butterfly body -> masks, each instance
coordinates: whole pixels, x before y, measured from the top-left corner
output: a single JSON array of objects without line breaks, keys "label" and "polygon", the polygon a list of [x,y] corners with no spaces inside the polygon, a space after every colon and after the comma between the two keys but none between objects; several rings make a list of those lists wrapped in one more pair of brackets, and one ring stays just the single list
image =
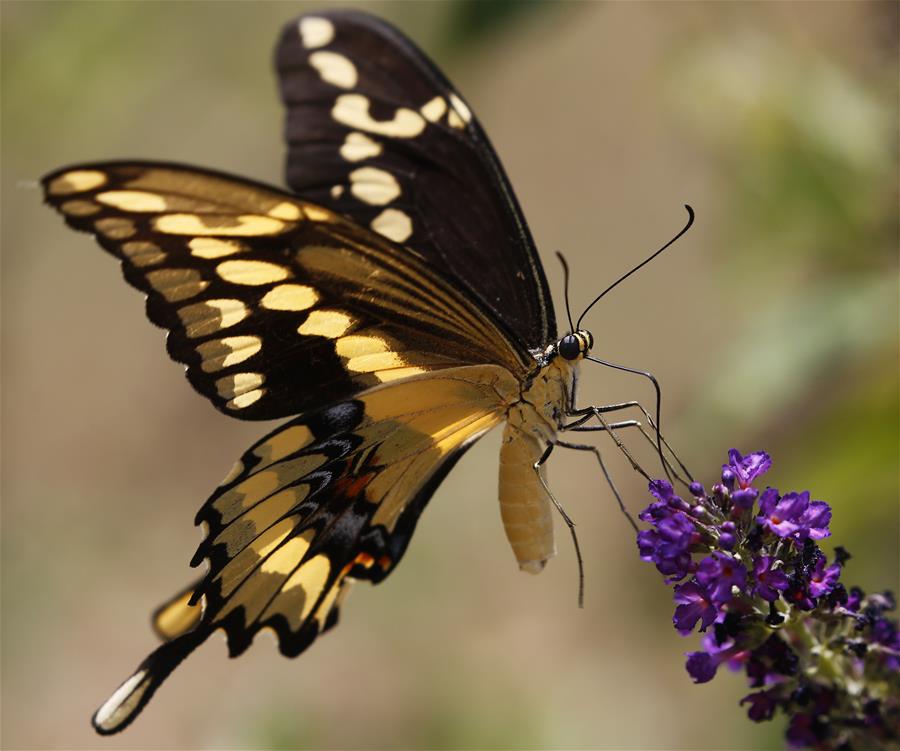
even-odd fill
[{"label": "butterfly body", "polygon": [[94,715],[95,729],[106,735],[129,725],[172,670],[215,630],[225,632],[232,656],[242,653],[261,629],[272,629],[285,656],[297,655],[334,624],[352,581],[381,582],[399,564],[423,509],[445,476],[473,442],[503,423],[498,496],[504,528],[520,568],[536,574],[554,553],[552,505],[542,466],[574,408],[578,364],[594,344],[590,333],[578,330],[557,339],[553,311],[539,258],[502,168],[477,120],[446,79],[413,44],[386,23],[360,12],[336,11],[303,17],[286,25],[275,56],[287,118],[289,191],[211,170],[157,162],[104,162],[59,169],[43,178],[46,199],[76,229],[90,233],[121,263],[126,280],[147,295],[147,317],[168,331],[167,353],[184,366],[191,385],[223,413],[243,420],[288,420],[247,450],[195,516],[206,533],[190,564],[209,566],[202,577],[159,607],[152,620],[162,642]]}]

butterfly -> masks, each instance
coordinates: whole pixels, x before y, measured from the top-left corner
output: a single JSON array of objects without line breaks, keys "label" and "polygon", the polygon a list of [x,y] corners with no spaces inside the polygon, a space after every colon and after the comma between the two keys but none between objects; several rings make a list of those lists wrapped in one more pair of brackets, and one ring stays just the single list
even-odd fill
[{"label": "butterfly", "polygon": [[120,261],[126,281],[145,294],[148,319],[168,331],[167,354],[185,367],[190,384],[224,413],[245,420],[291,419],[245,452],[195,517],[206,533],[190,563],[207,563],[207,573],[154,611],[152,624],[162,642],[94,714],[93,725],[100,734],[116,733],[132,722],[173,669],[216,630],[225,632],[232,657],[245,651],[261,628],[275,631],[281,653],[295,657],[332,626],[354,581],[381,582],[400,563],[423,508],[448,472],[478,437],[503,424],[498,492],[505,531],[521,570],[537,574],[554,554],[554,501],[543,475],[544,461],[557,444],[564,429],[581,429],[604,408],[575,409],[576,369],[593,347],[593,336],[575,324],[559,339],[548,285],[535,246],[503,168],[470,107],[433,63],[395,28],[367,13],[341,10],[301,16],[284,27],[276,51],[277,75],[286,112],[288,191],[207,169],[145,160],[72,165],[43,177],[45,199],[73,228],[89,233]]}]

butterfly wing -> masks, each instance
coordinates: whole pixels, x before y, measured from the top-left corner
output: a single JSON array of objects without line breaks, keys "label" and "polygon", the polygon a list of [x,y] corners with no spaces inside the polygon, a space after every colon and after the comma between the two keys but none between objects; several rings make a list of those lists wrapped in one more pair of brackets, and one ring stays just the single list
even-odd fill
[{"label": "butterfly wing", "polygon": [[208,560],[210,569],[202,581],[175,596],[154,614],[155,629],[167,641],[150,655],[94,716],[95,727],[103,734],[118,732],[133,720],[173,668],[214,630],[225,631],[232,657],[246,650],[259,630],[268,627],[276,632],[281,652],[291,657],[300,653],[321,633],[336,623],[340,606],[353,580],[381,581],[400,561],[420,514],[438,484],[471,443],[505,417],[505,400],[517,391],[518,383],[503,367],[480,365],[438,372],[421,379],[399,382],[288,423],[252,446],[197,515],[197,522],[205,524],[208,531],[191,564]]},{"label": "butterfly wing", "polygon": [[542,348],[556,336],[551,297],[534,243],[502,167],[484,131],[449,81],[411,41],[386,22],[361,12],[341,10],[305,15],[285,26],[275,55],[282,97],[287,108],[286,136],[288,143],[287,182],[293,190],[419,252],[434,268],[453,274],[500,319],[516,323],[512,335],[524,348]]},{"label": "butterfly wing", "polygon": [[168,330],[167,347],[170,357],[186,365],[189,382],[221,411],[245,419],[270,419],[299,414],[401,378],[419,377],[459,365],[498,364],[516,374],[525,374],[532,356],[513,342],[504,326],[448,278],[440,277],[418,256],[330,211],[284,192],[243,179],[190,167],[151,163],[99,163],[66,168],[44,177],[46,199],[77,229],[94,233],[102,246],[121,260],[126,281],[147,294],[147,314],[154,323]]}]

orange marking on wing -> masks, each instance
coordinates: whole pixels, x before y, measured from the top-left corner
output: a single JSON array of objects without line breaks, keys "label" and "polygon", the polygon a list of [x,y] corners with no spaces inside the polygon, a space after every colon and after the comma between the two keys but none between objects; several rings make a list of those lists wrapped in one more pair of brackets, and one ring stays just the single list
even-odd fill
[{"label": "orange marking on wing", "polygon": [[367,474],[361,475],[354,477],[341,477],[335,484],[334,489],[336,494],[344,495],[348,498],[353,499],[360,497],[364,494],[365,489],[375,476],[374,472]]},{"label": "orange marking on wing", "polygon": [[371,568],[375,563],[374,557],[367,553],[361,552],[350,562],[344,566],[341,573],[341,577],[347,574],[356,566],[359,565],[367,569]]}]

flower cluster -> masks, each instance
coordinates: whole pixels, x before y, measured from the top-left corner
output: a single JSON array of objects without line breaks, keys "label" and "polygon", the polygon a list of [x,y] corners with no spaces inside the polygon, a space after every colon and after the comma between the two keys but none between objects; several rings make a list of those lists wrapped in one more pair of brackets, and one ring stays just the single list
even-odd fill
[{"label": "flower cluster", "polygon": [[762,451],[743,456],[733,448],[716,484],[707,492],[700,483],[691,482],[683,499],[666,480],[653,480],[648,487],[655,500],[639,517],[651,527],[637,533],[641,559],[653,563],[674,589],[674,627],[685,637],[696,629],[703,633],[700,650],[687,653],[686,671],[697,684],[712,680],[721,665],[744,672],[753,691],[741,700],[752,721],[771,720],[779,710],[789,718],[786,738],[792,747],[834,750],[886,748],[900,741],[900,635],[897,623],[884,615],[896,606],[891,592],[867,595],[857,588],[846,589],[839,579],[850,554],[837,546],[831,562],[815,542],[830,535],[831,508],[822,501],[812,500],[808,492],[783,494],[771,487],[760,492],[753,484],[772,466],[769,456]]}]

